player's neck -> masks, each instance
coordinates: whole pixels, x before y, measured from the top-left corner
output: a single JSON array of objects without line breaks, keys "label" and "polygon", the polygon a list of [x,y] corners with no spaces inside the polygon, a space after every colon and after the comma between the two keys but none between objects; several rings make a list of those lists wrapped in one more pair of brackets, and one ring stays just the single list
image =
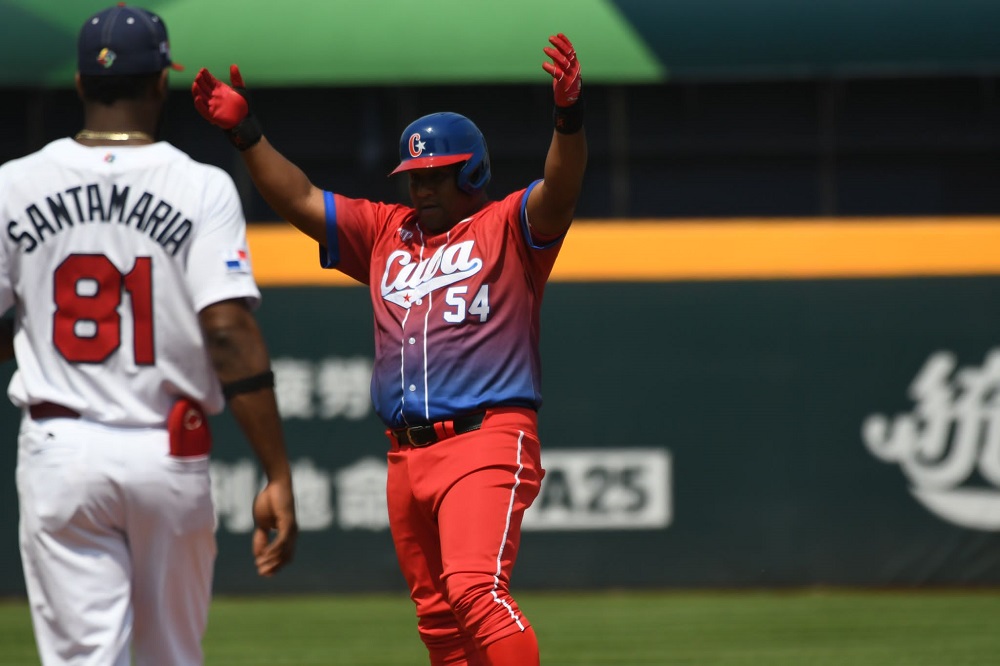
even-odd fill
[{"label": "player's neck", "polygon": [[87,105],[83,128],[73,137],[80,143],[91,146],[104,145],[143,145],[155,142],[157,134],[157,116],[144,109],[125,103],[117,103],[111,106]]},{"label": "player's neck", "polygon": [[146,145],[156,142],[155,137],[149,133],[137,130],[96,130],[88,128],[84,128],[74,135],[74,140],[84,145],[91,146],[134,145]]},{"label": "player's neck", "polygon": [[480,211],[487,205],[488,200],[485,194],[481,192],[468,196],[467,205],[462,206],[455,210],[452,216],[446,219],[435,219],[429,220],[421,219],[420,224],[425,233],[432,235],[442,234],[450,231],[460,223],[470,218]]},{"label": "player's neck", "polygon": [[417,223],[422,233],[427,236],[435,236],[450,231],[459,221],[441,223],[429,222],[424,219],[419,219]]}]

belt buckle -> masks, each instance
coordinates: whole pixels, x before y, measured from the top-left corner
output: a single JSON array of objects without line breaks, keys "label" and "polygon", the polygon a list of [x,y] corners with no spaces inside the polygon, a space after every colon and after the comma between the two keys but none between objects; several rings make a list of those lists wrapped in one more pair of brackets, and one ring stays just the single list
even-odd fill
[{"label": "belt buckle", "polygon": [[419,441],[414,439],[414,433],[424,432],[430,429],[433,433],[434,427],[433,425],[419,425],[405,428],[405,436],[409,445],[415,448],[421,448],[434,444],[437,439],[433,437],[428,441]]}]

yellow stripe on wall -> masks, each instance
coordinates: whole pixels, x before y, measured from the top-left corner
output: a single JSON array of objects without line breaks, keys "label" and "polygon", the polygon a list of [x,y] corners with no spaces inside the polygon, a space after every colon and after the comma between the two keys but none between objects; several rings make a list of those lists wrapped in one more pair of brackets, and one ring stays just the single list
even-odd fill
[{"label": "yellow stripe on wall", "polygon": [[[722,220],[582,220],[574,223],[553,272],[552,281],[644,281],[826,279],[839,278],[1000,275],[1000,217],[949,217],[945,218],[825,218],[786,220],[744,219]],[[262,286],[357,285],[337,271],[319,268],[317,244],[287,224],[260,224],[249,226],[249,240],[255,275]]]}]

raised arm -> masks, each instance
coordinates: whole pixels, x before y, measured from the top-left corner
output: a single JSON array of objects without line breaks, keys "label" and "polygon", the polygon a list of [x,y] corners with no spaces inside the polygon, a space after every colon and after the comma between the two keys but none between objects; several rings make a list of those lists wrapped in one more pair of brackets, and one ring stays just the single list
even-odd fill
[{"label": "raised arm", "polygon": [[237,66],[233,64],[230,69],[231,86],[218,80],[206,68],[199,71],[191,88],[195,107],[206,120],[224,130],[231,143],[239,149],[257,190],[276,213],[307,235],[322,244],[326,244],[325,199],[323,191],[311,183],[305,173],[270,144],[264,136],[259,122],[251,110],[244,82]]},{"label": "raised arm", "polygon": [[243,300],[228,300],[208,306],[199,313],[199,319],[211,360],[228,402],[228,407],[251,446],[265,473],[267,483],[254,500],[253,511],[255,527],[252,546],[258,573],[263,576],[271,576],[292,560],[298,531],[294,505],[291,472],[275,395],[268,352],[256,321]]},{"label": "raised arm", "polygon": [[552,61],[543,63],[543,68],[553,77],[554,109],[554,129],[544,168],[544,179],[530,194],[527,206],[528,218],[532,228],[538,235],[551,237],[564,233],[571,224],[582,185],[587,159],[587,144],[583,124],[582,82],[579,61],[571,42],[561,33],[548,39],[552,46],[543,50]]}]

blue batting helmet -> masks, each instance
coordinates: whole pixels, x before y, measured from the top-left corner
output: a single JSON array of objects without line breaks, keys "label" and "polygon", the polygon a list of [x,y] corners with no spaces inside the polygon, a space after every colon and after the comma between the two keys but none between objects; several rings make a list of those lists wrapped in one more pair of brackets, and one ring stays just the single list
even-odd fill
[{"label": "blue batting helmet", "polygon": [[460,114],[449,112],[440,112],[424,116],[411,123],[402,133],[399,147],[400,163],[389,175],[415,169],[446,166],[465,162],[458,174],[458,187],[469,194],[485,188],[491,177],[490,164],[487,146],[483,135],[473,122]]}]

